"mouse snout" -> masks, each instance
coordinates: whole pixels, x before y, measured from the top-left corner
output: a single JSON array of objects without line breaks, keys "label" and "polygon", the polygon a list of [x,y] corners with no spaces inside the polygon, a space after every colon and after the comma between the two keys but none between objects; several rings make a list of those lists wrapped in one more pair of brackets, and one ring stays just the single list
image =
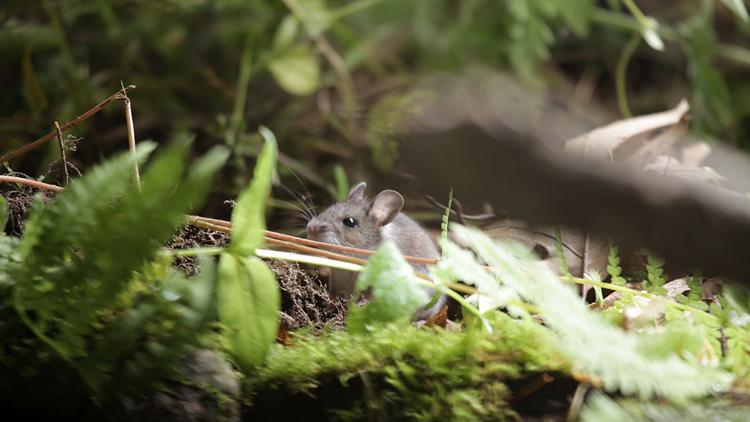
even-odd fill
[{"label": "mouse snout", "polygon": [[332,231],[332,228],[330,224],[319,220],[314,218],[307,225],[307,229],[308,237],[313,238],[320,238],[324,233]]}]

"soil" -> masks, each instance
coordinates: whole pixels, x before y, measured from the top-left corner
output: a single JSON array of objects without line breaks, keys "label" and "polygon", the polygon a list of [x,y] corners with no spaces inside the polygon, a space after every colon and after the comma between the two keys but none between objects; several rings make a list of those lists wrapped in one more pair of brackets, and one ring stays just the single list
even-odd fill
[{"label": "soil", "polygon": [[7,202],[8,216],[6,225],[4,229],[6,234],[16,237],[21,237],[24,229],[24,224],[31,206],[33,199],[36,194],[40,195],[43,201],[46,202],[54,197],[54,193],[29,187],[20,187],[22,188],[6,190],[1,193]]},{"label": "soil", "polygon": [[[269,260],[269,264],[276,276],[281,291],[281,322],[283,331],[293,330],[301,328],[310,328],[314,333],[327,329],[344,329],[347,315],[347,301],[342,298],[334,297],[329,294],[325,283],[316,271],[302,269],[298,264],[275,260]],[[191,226],[186,226],[165,246],[171,249],[178,249],[214,246],[226,246],[229,241],[229,235],[223,233]],[[181,257],[175,259],[174,265],[189,274],[196,274],[198,263],[196,257]]]}]

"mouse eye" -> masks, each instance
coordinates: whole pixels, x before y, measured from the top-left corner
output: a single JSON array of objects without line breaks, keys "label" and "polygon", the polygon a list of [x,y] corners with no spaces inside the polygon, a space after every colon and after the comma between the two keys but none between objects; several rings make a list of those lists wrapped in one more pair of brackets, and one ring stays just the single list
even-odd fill
[{"label": "mouse eye", "polygon": [[355,218],[351,217],[347,217],[342,221],[345,226],[352,228],[357,226],[358,224],[357,220]]}]

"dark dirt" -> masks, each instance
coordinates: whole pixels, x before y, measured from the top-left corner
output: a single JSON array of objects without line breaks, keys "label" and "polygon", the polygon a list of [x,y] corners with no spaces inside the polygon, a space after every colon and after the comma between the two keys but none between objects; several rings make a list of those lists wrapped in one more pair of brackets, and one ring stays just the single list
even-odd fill
[{"label": "dark dirt", "polygon": [[[327,329],[344,329],[347,313],[347,301],[342,298],[332,297],[328,292],[325,284],[320,278],[317,272],[303,270],[298,264],[274,260],[268,261],[277,278],[281,293],[281,321],[283,330],[292,330],[305,327],[309,327],[315,332]],[[229,241],[229,235],[220,232],[194,227],[188,225],[182,229],[174,239],[165,246],[171,249],[180,249],[227,245]],[[196,274],[198,261],[193,257],[181,257],[175,259],[174,265],[189,274]]]},{"label": "dark dirt", "polygon": [[[204,247],[213,247],[211,246],[221,247],[226,246],[229,242],[229,235],[225,233],[195,227],[187,224],[172,240],[164,246],[170,249],[186,249]],[[182,270],[189,275],[195,275],[198,269],[198,261],[196,257],[176,257],[173,264],[177,268]]]},{"label": "dark dirt", "polygon": [[297,263],[289,263],[282,261],[274,260],[269,262],[276,276],[280,287],[282,299],[282,311],[281,318],[283,327],[289,330],[305,327],[311,327],[315,332],[326,328],[337,329],[344,329],[347,315],[347,300],[339,297],[333,297],[328,293],[326,285],[320,280],[316,272],[302,270]]},{"label": "dark dirt", "polygon": [[4,229],[6,234],[16,237],[21,237],[24,229],[24,223],[30,210],[34,195],[39,194],[45,202],[54,197],[54,193],[29,187],[22,187],[22,188],[4,191],[0,194],[7,200],[8,216],[6,225]]}]

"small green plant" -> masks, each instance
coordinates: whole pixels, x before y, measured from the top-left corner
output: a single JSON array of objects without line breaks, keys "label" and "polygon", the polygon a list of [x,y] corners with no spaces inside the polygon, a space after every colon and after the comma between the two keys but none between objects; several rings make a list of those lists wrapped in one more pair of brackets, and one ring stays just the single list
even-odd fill
[{"label": "small green plant", "polygon": [[354,305],[350,306],[348,325],[349,329],[355,331],[364,331],[368,324],[401,321],[410,319],[416,311],[425,305],[429,300],[427,293],[415,281],[415,276],[411,266],[404,259],[393,242],[385,242],[380,246],[358,278],[356,284],[357,291],[362,292],[370,288],[371,300],[362,309]]},{"label": "small green plant", "polygon": [[228,249],[222,252],[219,260],[218,301],[219,318],[223,326],[223,336],[227,348],[238,364],[243,370],[249,372],[264,359],[268,348],[277,335],[279,323],[280,295],[274,275],[266,263],[255,256],[255,250],[263,245],[263,232],[265,228],[265,204],[270,192],[277,151],[275,138],[270,130],[262,127],[260,132],[266,142],[259,156],[251,185],[240,195],[232,216],[232,241]]},{"label": "small green plant", "polygon": [[[626,332],[607,323],[588,309],[576,296],[574,292],[534,261],[521,248],[495,243],[480,231],[454,226],[457,233],[467,240],[476,254],[493,268],[492,276],[495,280],[537,308],[547,326],[560,336],[555,340],[561,351],[572,363],[574,368],[601,382],[607,391],[619,391],[625,394],[634,394],[642,398],[648,398],[656,395],[678,401],[682,401],[689,397],[703,396],[720,388],[726,388],[732,376],[718,369],[701,366],[698,362],[682,357],[675,352],[673,338],[684,338],[690,334],[682,331],[674,336],[670,335]],[[469,265],[475,268],[473,275],[485,271],[474,261]],[[690,344],[701,344],[694,341]]]},{"label": "small green plant", "polygon": [[609,246],[608,258],[607,271],[610,276],[611,283],[615,285],[621,286],[625,286],[627,283],[626,279],[621,276],[622,272],[622,268],[620,266],[619,248],[610,241]]},{"label": "small green plant", "polygon": [[664,264],[664,260],[657,257],[649,253],[645,254],[647,261],[646,269],[647,273],[647,279],[645,285],[648,291],[662,295],[666,294],[666,290],[663,286],[666,281],[663,268]]},{"label": "small green plant", "polygon": [[[91,170],[46,205],[37,200],[26,223],[24,235],[12,252],[5,250],[2,255],[9,263],[3,267],[0,288],[3,302],[11,303],[19,318],[39,341],[77,370],[94,393],[104,399],[116,391],[120,393],[137,391],[162,377],[184,352],[199,344],[202,334],[207,333],[213,307],[213,273],[210,268],[195,279],[189,280],[171,268],[170,263],[156,259],[161,244],[172,236],[190,209],[202,203],[211,184],[212,175],[226,161],[227,151],[214,149],[188,170],[184,163],[190,140],[184,138],[152,161],[144,176],[142,190],[138,191],[130,184],[131,156],[123,154]],[[143,159],[153,148],[153,144],[140,144],[139,159]],[[3,237],[2,245],[11,246],[16,242]],[[23,345],[23,339],[13,339]]]}]

